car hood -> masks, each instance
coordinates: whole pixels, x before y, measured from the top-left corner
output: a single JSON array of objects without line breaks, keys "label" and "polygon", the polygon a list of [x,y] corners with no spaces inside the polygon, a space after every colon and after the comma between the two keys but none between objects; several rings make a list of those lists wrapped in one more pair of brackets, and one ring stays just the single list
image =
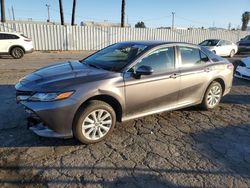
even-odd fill
[{"label": "car hood", "polygon": [[245,63],[247,68],[250,68],[250,57],[246,57],[248,58],[242,58],[241,61]]},{"label": "car hood", "polygon": [[26,76],[19,81],[15,86],[17,90],[24,91],[40,91],[45,92],[61,90],[74,85],[105,79],[109,77],[113,77],[116,73],[92,67],[78,61],[69,61],[67,62],[59,63],[42,68]]}]

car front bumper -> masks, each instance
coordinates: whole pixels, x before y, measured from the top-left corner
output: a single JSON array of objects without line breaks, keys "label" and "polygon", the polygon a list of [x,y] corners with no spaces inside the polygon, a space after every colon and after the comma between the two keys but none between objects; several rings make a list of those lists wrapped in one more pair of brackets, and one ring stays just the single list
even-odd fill
[{"label": "car front bumper", "polygon": [[30,130],[31,130],[38,135],[44,137],[45,137],[68,138],[73,136],[72,129],[73,122],[76,110],[76,101],[73,101],[75,100],[69,98],[69,99],[59,101],[47,102],[41,102],[21,101],[20,103],[25,106],[26,110],[29,114],[28,121],[28,126]]}]

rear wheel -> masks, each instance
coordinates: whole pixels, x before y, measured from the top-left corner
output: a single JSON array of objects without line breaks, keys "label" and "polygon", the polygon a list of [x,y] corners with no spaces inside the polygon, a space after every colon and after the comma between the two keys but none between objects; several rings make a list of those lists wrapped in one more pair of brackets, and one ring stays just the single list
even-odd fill
[{"label": "rear wheel", "polygon": [[215,81],[211,83],[209,87],[208,87],[203,99],[202,104],[201,103],[202,108],[206,110],[215,108],[219,103],[221,99],[223,91],[220,83],[219,83]]},{"label": "rear wheel", "polygon": [[232,58],[235,54],[235,50],[231,50],[229,57]]},{"label": "rear wheel", "polygon": [[104,139],[113,131],[116,121],[116,115],[113,109],[110,105],[106,103],[101,101],[97,101],[93,100],[94,101],[89,101],[83,109],[77,114],[75,123],[73,126],[73,133],[76,138],[81,142],[87,144],[91,144],[99,142]]},{"label": "rear wheel", "polygon": [[23,57],[24,56],[24,52],[22,48],[18,47],[15,47],[11,49],[11,56],[15,59],[19,59]]}]

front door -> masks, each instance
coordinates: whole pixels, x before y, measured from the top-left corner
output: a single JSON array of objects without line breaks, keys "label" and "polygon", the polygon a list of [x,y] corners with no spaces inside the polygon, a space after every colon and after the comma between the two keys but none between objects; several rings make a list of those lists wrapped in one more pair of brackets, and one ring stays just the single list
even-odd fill
[{"label": "front door", "polygon": [[[131,116],[135,117],[139,114],[143,114],[145,115],[161,111],[177,104],[178,100],[179,86],[180,82],[179,73],[175,66],[175,47],[165,47],[163,48],[153,50],[142,58],[137,64],[124,74],[125,87],[126,99],[126,116]],[[136,78],[135,74],[135,70],[142,65],[149,66],[154,70],[153,75],[143,75],[139,78]]]}]

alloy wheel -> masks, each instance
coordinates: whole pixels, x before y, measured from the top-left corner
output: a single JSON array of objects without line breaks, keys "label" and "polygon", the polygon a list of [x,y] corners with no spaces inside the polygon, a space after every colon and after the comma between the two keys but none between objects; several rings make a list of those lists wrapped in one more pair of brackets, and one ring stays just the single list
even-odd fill
[{"label": "alloy wheel", "polygon": [[112,126],[112,115],[107,111],[103,109],[99,109],[91,112],[87,115],[82,124],[82,132],[85,137],[90,140],[95,141],[93,140],[98,140],[105,136],[110,130]]},{"label": "alloy wheel", "polygon": [[208,93],[207,98],[207,104],[212,108],[216,106],[220,101],[222,92],[221,88],[217,85],[213,85],[215,86],[211,87]]}]

